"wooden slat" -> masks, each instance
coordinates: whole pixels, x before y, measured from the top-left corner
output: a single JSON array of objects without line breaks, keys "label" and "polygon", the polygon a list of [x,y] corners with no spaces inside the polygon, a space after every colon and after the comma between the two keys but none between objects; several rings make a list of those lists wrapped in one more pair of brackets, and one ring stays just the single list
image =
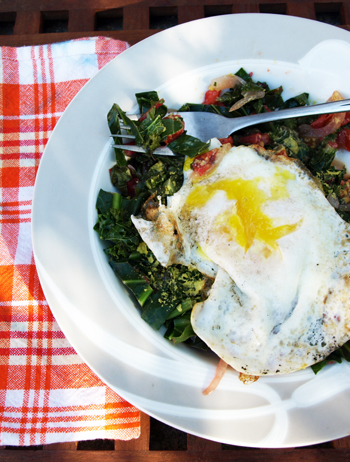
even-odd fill
[{"label": "wooden slat", "polygon": [[342,2],[342,6],[340,11],[341,15],[342,23],[345,24],[350,24],[350,2],[348,1],[346,2]]},{"label": "wooden slat", "polygon": [[123,8],[123,30],[132,30],[149,29],[149,7],[144,5],[137,4],[129,6]]},{"label": "wooden slat", "polygon": [[41,24],[41,14],[40,10],[38,11],[21,11],[17,12],[15,24],[14,29],[14,35],[24,35],[37,34],[40,32]]},{"label": "wooden slat", "polygon": [[309,19],[315,20],[316,18],[315,8],[313,3],[291,3],[287,4],[287,14],[289,15],[301,17]]},{"label": "wooden slat", "polygon": [[65,443],[56,443],[45,445],[43,446],[43,450],[46,451],[73,451],[77,449],[78,442],[67,442]]},{"label": "wooden slat", "polygon": [[0,46],[14,46],[14,47],[26,45],[37,45],[49,43],[54,43],[83,37],[89,37],[101,35],[125,41],[132,45],[160,31],[158,30],[132,30],[128,31],[122,30],[124,31],[105,31],[101,32],[95,31],[75,32],[42,34],[24,35],[6,35],[0,36]]},{"label": "wooden slat", "polygon": [[88,9],[82,10],[74,9],[69,11],[68,28],[68,32],[80,32],[93,31],[95,27],[95,9]]},{"label": "wooden slat", "polygon": [[190,451],[221,451],[222,449],[222,444],[188,434],[187,437],[187,450]]},{"label": "wooden slat", "polygon": [[350,450],[350,436],[342,438],[332,441],[332,444],[333,448],[349,448]]},{"label": "wooden slat", "polygon": [[314,449],[274,450],[265,450],[244,449],[217,451],[200,451],[196,452],[188,451],[141,451],[137,452],[131,451],[50,451],[43,450],[41,451],[5,450],[1,455],[1,462],[95,462],[99,461],[108,462],[221,462],[325,462],[345,462],[350,461],[350,449],[324,449],[316,448]]},{"label": "wooden slat", "polygon": [[259,13],[259,4],[255,3],[256,4],[248,4],[244,3],[242,4],[234,4],[232,8],[232,13],[236,14],[245,13]]},{"label": "wooden slat", "polygon": [[180,24],[194,20],[204,18],[204,8],[203,4],[201,5],[182,5],[178,7],[178,20],[179,24]]}]

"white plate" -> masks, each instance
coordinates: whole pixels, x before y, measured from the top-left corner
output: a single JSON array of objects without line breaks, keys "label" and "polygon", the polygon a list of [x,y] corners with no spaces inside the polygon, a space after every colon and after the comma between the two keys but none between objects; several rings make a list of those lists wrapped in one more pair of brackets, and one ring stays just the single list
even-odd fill
[{"label": "white plate", "polygon": [[350,371],[348,363],[329,366],[316,376],[308,369],[285,376],[265,377],[250,385],[242,385],[234,371],[229,371],[214,394],[204,397],[201,392],[214,376],[216,360],[182,346],[175,347],[147,325],[108,265],[99,240],[92,228],[96,218],[95,201],[100,187],[111,191],[108,170],[113,161],[113,153],[109,147],[106,115],[114,101],[127,111],[135,109],[134,92],[156,89],[170,106],[177,107],[187,101],[200,101],[210,78],[238,70],[241,66],[272,86],[283,84],[285,98],[307,90],[314,101],[327,99],[336,88],[350,98],[350,32],[320,23],[299,18],[276,15],[247,14],[214,17],[192,22],[161,32],[130,48],[104,68],[80,91],[61,118],[50,139],[41,162],[36,182],[32,218],[35,259],[44,292],[55,317],[74,348],[101,379],[123,397],[145,412],[174,427],[202,437],[230,444],[257,447],[279,447],[302,446],[334,439],[350,434]]}]

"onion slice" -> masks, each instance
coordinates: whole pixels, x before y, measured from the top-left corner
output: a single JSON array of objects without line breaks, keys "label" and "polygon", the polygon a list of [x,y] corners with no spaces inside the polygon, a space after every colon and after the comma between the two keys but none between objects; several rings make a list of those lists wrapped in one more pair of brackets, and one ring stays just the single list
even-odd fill
[{"label": "onion slice", "polygon": [[[346,116],[346,112],[331,114],[328,123],[322,127],[318,128],[313,128],[311,125],[305,124],[300,125],[299,129],[299,133],[301,137],[306,138],[314,138],[319,139],[329,135],[334,132],[343,125]],[[342,95],[338,91],[334,91],[330,98],[326,102],[339,101],[344,99]]]},{"label": "onion slice", "polygon": [[312,128],[311,125],[305,124],[300,125],[299,129],[299,133],[301,137],[306,138],[315,138],[319,139],[329,135],[330,134],[334,133],[337,129],[341,127],[345,119],[346,113],[338,113],[333,115],[330,121],[326,126],[319,128]]},{"label": "onion slice", "polygon": [[220,359],[216,369],[215,375],[213,379],[207,388],[203,391],[203,395],[208,395],[214,391],[216,389],[225,373],[228,366],[228,365],[224,360]]},{"label": "onion slice", "polygon": [[229,110],[229,112],[235,111],[237,110],[247,103],[254,100],[258,99],[263,98],[265,94],[265,93],[264,89],[260,91],[249,91],[242,93],[243,97],[243,98],[237,101]]},{"label": "onion slice", "polygon": [[225,89],[232,88],[233,88],[237,85],[241,85],[246,83],[243,79],[233,74],[228,74],[211,80],[209,88],[211,89],[215,89],[217,91],[221,91]]}]

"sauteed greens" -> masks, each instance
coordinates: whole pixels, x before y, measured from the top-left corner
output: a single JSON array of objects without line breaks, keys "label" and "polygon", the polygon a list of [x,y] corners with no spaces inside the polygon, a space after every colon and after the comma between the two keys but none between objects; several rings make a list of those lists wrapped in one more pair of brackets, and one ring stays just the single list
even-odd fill
[{"label": "sauteed greens", "polygon": [[[141,239],[131,220],[131,215],[138,215],[145,204],[150,205],[156,196],[165,205],[167,196],[171,196],[181,188],[183,181],[183,168],[186,156],[195,157],[208,151],[209,145],[187,134],[181,118],[169,114],[164,102],[155,91],[135,94],[141,116],[138,121],[132,121],[118,105],[114,104],[108,114],[107,119],[111,133],[120,137],[115,140],[122,145],[121,130],[119,120],[130,127],[130,133],[134,135],[136,144],[144,147],[148,151],[142,154],[115,148],[116,163],[110,171],[111,182],[114,187],[114,193],[100,190],[96,204],[98,216],[94,229],[107,244],[105,251],[114,272],[131,292],[140,306],[142,318],[155,329],[164,328],[164,336],[176,344],[184,342],[196,348],[207,349],[205,343],[196,336],[191,326],[190,316],[193,305],[206,298],[212,281],[195,269],[176,264],[167,268],[161,266],[145,243]],[[286,155],[300,160],[318,180],[326,196],[345,221],[350,222],[350,182],[346,178],[346,171],[332,166],[338,147],[350,150],[350,118],[348,114],[336,125],[334,115],[288,120],[265,124],[239,131],[225,141],[235,145],[259,144],[279,155]],[[178,111],[206,111],[219,113],[227,117],[235,117],[309,104],[308,94],[304,93],[284,101],[282,97],[283,88],[270,89],[266,82],[254,82],[251,75],[241,68],[236,75],[242,83],[222,92],[213,87],[208,89],[203,104],[185,104]],[[330,361],[350,360],[350,342],[313,367],[315,373]],[[151,151],[165,144],[182,156],[178,157],[153,156]],[[230,111],[233,106],[238,108]]]}]

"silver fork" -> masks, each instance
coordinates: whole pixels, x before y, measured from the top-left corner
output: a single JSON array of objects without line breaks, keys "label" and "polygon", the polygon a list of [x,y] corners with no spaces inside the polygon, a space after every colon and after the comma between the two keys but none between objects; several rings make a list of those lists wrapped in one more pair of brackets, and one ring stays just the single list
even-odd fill
[{"label": "silver fork", "polygon": [[[262,123],[292,118],[316,115],[344,112],[350,111],[350,99],[344,99],[344,100],[319,104],[310,106],[303,106],[289,109],[285,109],[258,114],[233,118],[227,118],[217,114],[206,112],[181,112],[177,113],[182,117],[185,123],[185,129],[188,134],[205,142],[213,138],[226,138],[234,132],[243,128]],[[129,145],[120,145],[114,144],[113,147],[124,149],[134,152],[147,152],[141,146]],[[153,154],[173,156],[176,155],[169,147],[165,146],[154,149]],[[135,137],[131,135],[110,135],[115,137],[135,139]],[[122,126],[127,130],[129,127]]]}]

